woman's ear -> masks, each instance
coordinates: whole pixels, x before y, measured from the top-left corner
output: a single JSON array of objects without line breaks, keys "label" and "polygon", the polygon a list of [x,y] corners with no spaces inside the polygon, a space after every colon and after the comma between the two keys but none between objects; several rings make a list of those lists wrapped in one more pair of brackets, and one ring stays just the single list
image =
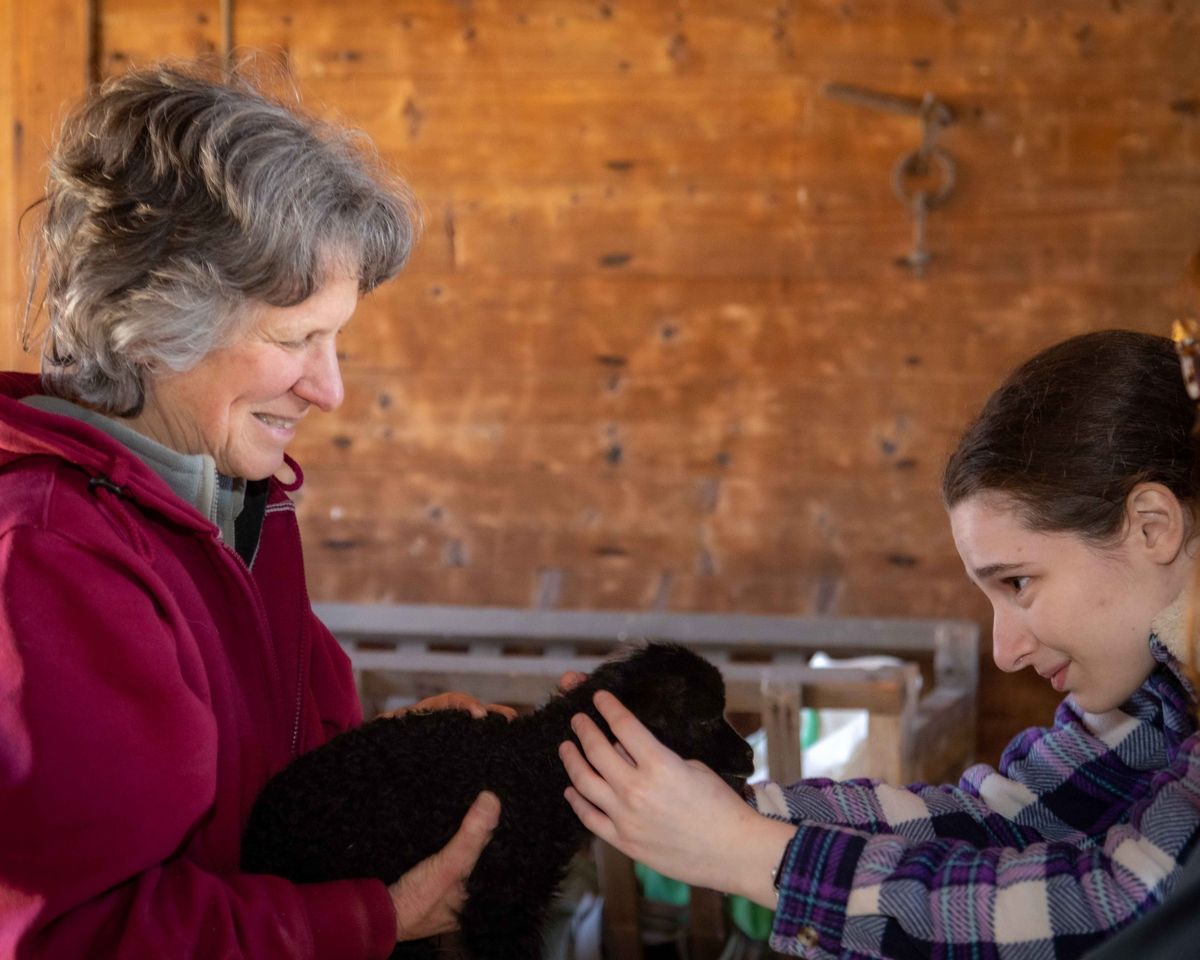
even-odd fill
[{"label": "woman's ear", "polygon": [[1136,485],[1127,496],[1125,512],[1128,545],[1144,553],[1153,563],[1168,564],[1173,562],[1186,542],[1189,526],[1185,509],[1173,492],[1163,484],[1155,482],[1143,482]]}]

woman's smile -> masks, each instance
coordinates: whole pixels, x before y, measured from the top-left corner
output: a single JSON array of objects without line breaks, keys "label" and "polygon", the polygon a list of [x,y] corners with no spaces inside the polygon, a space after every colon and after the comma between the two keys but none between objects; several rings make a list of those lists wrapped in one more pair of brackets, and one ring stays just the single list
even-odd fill
[{"label": "woman's smile", "polygon": [[294,436],[297,426],[301,417],[283,417],[260,412],[252,415],[257,420],[273,433],[289,440]]}]

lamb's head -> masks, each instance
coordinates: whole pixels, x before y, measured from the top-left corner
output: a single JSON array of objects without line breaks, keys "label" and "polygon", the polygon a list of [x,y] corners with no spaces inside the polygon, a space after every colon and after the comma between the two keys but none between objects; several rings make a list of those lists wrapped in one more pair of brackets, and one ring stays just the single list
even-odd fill
[{"label": "lamb's head", "polygon": [[650,643],[620,658],[608,661],[591,673],[579,692],[585,688],[588,702],[596,689],[610,690],[660,741],[685,759],[697,759],[715,771],[733,787],[739,791],[753,771],[753,754],[750,747],[725,719],[725,687],[720,671],[706,660],[683,646],[667,643]]}]

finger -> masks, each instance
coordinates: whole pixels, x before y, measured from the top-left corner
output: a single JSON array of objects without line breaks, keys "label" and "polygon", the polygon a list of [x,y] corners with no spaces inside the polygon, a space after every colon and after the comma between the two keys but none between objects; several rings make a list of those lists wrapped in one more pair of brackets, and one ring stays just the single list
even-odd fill
[{"label": "finger", "polygon": [[487,715],[489,708],[474,696],[463,692],[452,691],[433,698],[428,708],[444,710],[450,709],[468,712],[473,719],[484,719]]},{"label": "finger", "polygon": [[568,671],[561,675],[558,685],[558,689],[562,692],[568,692],[573,689],[585,680],[587,675],[585,673],[574,671]]},{"label": "finger", "polygon": [[573,742],[560,743],[559,754],[572,784],[577,791],[588,798],[589,802],[602,809],[613,809],[616,798],[611,786],[597,774],[580,752]]},{"label": "finger", "polygon": [[500,704],[490,703],[485,706],[487,711],[499,714],[510,720],[514,719],[517,715],[517,711],[513,707]]},{"label": "finger", "polygon": [[392,716],[400,716],[406,713],[411,713],[421,715],[441,710],[456,709],[468,709],[471,702],[477,702],[474,698],[462,693],[452,691],[423,698],[412,704],[392,712]]},{"label": "finger", "polygon": [[610,692],[602,690],[594,694],[593,701],[597,709],[635,764],[640,764],[642,760],[659,757],[665,750],[655,736]]},{"label": "finger", "polygon": [[573,731],[577,737],[588,762],[603,779],[612,785],[617,786],[623,783],[623,779],[631,770],[630,763],[619,755],[614,746],[590,717],[584,714],[577,714],[572,719],[571,723]]},{"label": "finger", "polygon": [[483,719],[487,714],[487,707],[472,695],[458,691],[452,691],[435,698],[438,702],[434,709],[454,709],[468,712],[475,719]]},{"label": "finger", "polygon": [[567,787],[564,792],[564,797],[581,822],[594,835],[609,843],[614,845],[617,838],[617,831],[611,820],[598,808],[592,804],[573,787]]},{"label": "finger", "polygon": [[447,873],[453,874],[457,879],[464,879],[468,876],[491,837],[499,821],[500,801],[494,793],[485,790],[476,799],[468,810],[457,832],[438,855],[442,860]]},{"label": "finger", "polygon": [[397,940],[418,939],[450,931],[457,927],[457,916],[465,901],[461,881],[445,882],[439,874],[435,858],[423,861],[389,887],[397,920]]}]

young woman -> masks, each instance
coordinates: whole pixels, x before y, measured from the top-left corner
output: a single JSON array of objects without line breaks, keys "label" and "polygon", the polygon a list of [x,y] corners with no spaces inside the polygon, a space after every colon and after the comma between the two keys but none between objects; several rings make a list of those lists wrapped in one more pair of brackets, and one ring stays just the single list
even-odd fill
[{"label": "young woman", "polygon": [[948,463],[942,488],[956,545],[969,576],[993,604],[993,659],[1005,672],[1031,668],[1065,696],[1052,727],[1021,732],[1006,748],[998,768],[974,766],[955,785],[898,787],[876,782],[805,781],[756,787],[750,808],[707,769],[667,752],[610,694],[597,694],[596,703],[624,748],[615,750],[586,717],[575,718],[581,748],[565,743],[560,752],[572,781],[566,797],[588,828],[632,857],[689,883],[741,894],[775,910],[772,947],[806,957],[1076,957],[1160,901],[1170,889],[1200,829],[1200,737],[1196,737],[1195,698],[1185,667],[1194,653],[1183,637],[1196,551],[1194,512],[1197,464],[1191,432],[1195,416],[1169,339],[1113,330],[1085,335],[1052,347],[1021,366],[992,396]]}]

